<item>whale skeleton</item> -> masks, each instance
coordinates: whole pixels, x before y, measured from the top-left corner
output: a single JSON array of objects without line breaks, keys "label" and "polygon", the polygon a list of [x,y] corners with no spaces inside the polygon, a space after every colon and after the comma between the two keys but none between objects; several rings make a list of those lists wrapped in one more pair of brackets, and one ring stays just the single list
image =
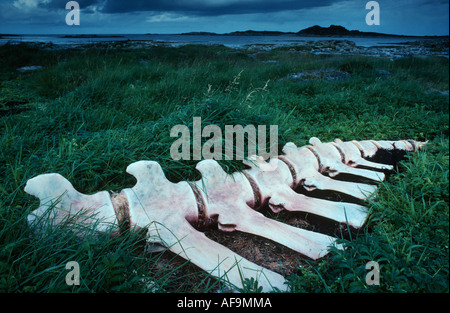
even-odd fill
[{"label": "whale skeleton", "polygon": [[[124,189],[118,193],[103,191],[90,195],[79,193],[66,178],[56,173],[39,175],[29,180],[24,188],[26,192],[40,199],[40,206],[28,216],[28,223],[42,221],[42,216],[50,211],[52,226],[68,220],[74,223],[105,232],[112,227],[119,233],[125,229],[145,229],[147,242],[160,244],[214,276],[238,288],[243,286],[243,278],[255,278],[264,291],[271,291],[275,288],[284,291],[288,289],[283,276],[249,261],[222,245],[206,237],[202,230],[214,224],[221,230],[227,232],[238,231],[264,237],[287,247],[312,259],[318,259],[327,254],[331,245],[343,250],[341,245],[336,244],[336,238],[323,234],[291,226],[264,216],[258,210],[265,206],[276,212],[284,210],[310,213],[358,228],[364,224],[369,210],[361,204],[328,200],[306,195],[311,191],[324,191],[344,194],[356,200],[364,200],[374,194],[377,188],[376,183],[385,179],[385,173],[393,169],[393,165],[399,158],[386,158],[387,164],[375,162],[377,154],[381,151],[393,154],[419,151],[426,143],[411,140],[389,141],[376,141],[370,140],[344,142],[338,139],[329,143],[322,143],[318,138],[312,137],[307,146],[299,147],[292,143],[287,143],[282,150],[283,154],[266,162],[260,157],[253,157],[244,161],[248,169],[228,175],[215,160],[202,160],[195,167],[203,175],[199,181],[181,181],[177,183],[170,182],[165,176],[162,167],[155,161],[139,161],[129,165],[125,171],[135,177],[137,182],[133,187]],[[359,178],[362,182],[336,179],[340,176]],[[295,191],[300,188],[306,190],[305,195]]]}]

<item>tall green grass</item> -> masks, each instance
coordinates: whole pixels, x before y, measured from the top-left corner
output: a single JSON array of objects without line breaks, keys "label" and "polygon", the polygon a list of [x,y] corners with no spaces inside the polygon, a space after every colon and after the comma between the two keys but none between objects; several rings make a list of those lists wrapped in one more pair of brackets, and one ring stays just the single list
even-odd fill
[{"label": "tall green grass", "polygon": [[[402,139],[429,140],[432,144],[422,152],[412,155],[401,162],[397,172],[381,185],[378,197],[369,203],[371,214],[366,228],[346,243],[347,250],[332,252],[329,257],[300,269],[301,274],[288,277],[293,290],[305,292],[448,291],[448,97],[439,92],[448,90],[448,58],[404,58],[393,61],[359,56],[321,56],[277,50],[257,54],[216,46],[157,47],[144,49],[129,49],[98,47],[49,51],[22,44],[0,46],[0,248],[0,290],[10,292],[113,291],[210,291],[220,288],[216,281],[184,262],[152,253],[143,248],[139,236],[131,234],[118,238],[95,234],[81,240],[61,227],[36,235],[26,222],[26,216],[39,205],[36,199],[24,193],[23,188],[27,180],[41,173],[57,172],[69,179],[77,190],[87,194],[102,190],[118,190],[133,186],[135,180],[124,171],[130,163],[144,159],[159,161],[171,181],[200,178],[193,161],[174,161],[170,156],[170,147],[175,139],[168,136],[172,127],[180,123],[192,128],[193,116],[201,116],[203,125],[215,124],[224,129],[224,125],[279,125],[279,149],[289,140],[303,146],[311,136],[318,136],[321,140]],[[323,68],[335,68],[352,74],[348,80],[329,82],[318,80],[306,81],[280,80],[290,73]],[[64,267],[69,260],[79,260],[82,270],[82,286],[66,286],[64,278],[67,272]],[[372,260],[381,263],[381,286],[367,286],[364,282],[366,263]],[[228,173],[244,168],[240,161],[221,161]],[[29,65],[43,65],[42,71],[20,73],[15,69]],[[376,69],[390,71],[391,77],[380,77]],[[164,261],[179,265],[164,268]],[[274,59],[278,63],[262,63]]]}]

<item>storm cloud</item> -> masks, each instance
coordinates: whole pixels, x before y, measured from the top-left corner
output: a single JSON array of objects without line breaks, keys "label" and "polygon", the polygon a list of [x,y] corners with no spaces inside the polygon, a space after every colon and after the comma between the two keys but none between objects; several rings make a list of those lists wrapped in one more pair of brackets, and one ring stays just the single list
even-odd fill
[{"label": "storm cloud", "polygon": [[[146,12],[171,12],[180,13],[197,16],[216,16],[230,14],[246,14],[276,12],[291,10],[307,9],[328,6],[340,0],[321,0],[323,1],[311,0],[302,1],[296,0],[150,0],[130,0],[126,1],[120,0],[78,0],[81,9],[93,10],[94,9],[99,12],[114,14],[119,13]],[[40,1],[39,6],[43,8],[54,9],[60,9],[65,7],[67,0],[52,0],[48,1]]]},{"label": "storm cloud", "polygon": [[193,0],[189,1],[175,0],[157,0],[153,1],[137,0],[128,1],[112,0],[108,0],[104,7],[104,12],[111,13],[139,11],[151,11],[162,12],[166,11],[173,12],[181,12],[199,16],[214,16],[228,14],[240,14],[259,13],[276,12],[288,10],[294,10],[326,6],[338,1],[334,0],[315,1],[315,0],[300,1],[296,0]]}]

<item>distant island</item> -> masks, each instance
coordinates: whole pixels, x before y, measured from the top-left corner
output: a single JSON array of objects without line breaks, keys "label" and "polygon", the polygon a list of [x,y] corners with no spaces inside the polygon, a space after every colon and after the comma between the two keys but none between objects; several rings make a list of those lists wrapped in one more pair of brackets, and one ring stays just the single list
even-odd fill
[{"label": "distant island", "polygon": [[327,28],[318,26],[317,25],[302,30],[297,33],[297,35],[306,36],[377,36],[408,37],[408,36],[389,34],[380,33],[376,32],[363,32],[356,30],[349,30],[344,27],[340,26],[332,25]]},{"label": "distant island", "polygon": [[227,36],[301,36],[306,37],[319,36],[334,36],[338,37],[342,36],[349,37],[355,36],[362,37],[421,37],[449,37],[447,36],[411,36],[401,35],[387,34],[375,32],[364,32],[356,30],[349,30],[342,26],[332,25],[328,27],[323,27],[317,25],[295,32],[267,31],[256,31],[252,30],[242,31],[236,31],[228,33],[223,34],[219,34],[211,32],[193,32],[183,33],[180,35],[207,35],[212,36],[216,35]]},{"label": "distant island", "polygon": [[61,38],[88,38],[86,39],[93,38],[126,38],[122,35],[106,35],[88,34],[78,34],[74,35],[62,35]]}]

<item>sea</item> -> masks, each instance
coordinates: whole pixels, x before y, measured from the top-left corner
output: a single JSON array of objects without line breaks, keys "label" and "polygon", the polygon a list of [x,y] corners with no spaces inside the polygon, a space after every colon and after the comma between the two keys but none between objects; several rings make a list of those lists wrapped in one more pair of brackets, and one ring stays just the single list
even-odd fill
[{"label": "sea", "polygon": [[52,43],[56,45],[76,45],[103,42],[118,41],[148,41],[158,43],[163,43],[173,46],[179,46],[189,44],[223,45],[232,48],[241,48],[250,45],[289,45],[304,41],[331,40],[345,40],[352,41],[358,46],[364,47],[383,46],[399,46],[403,45],[407,42],[426,39],[426,37],[311,37],[293,36],[289,35],[273,36],[253,36],[231,35],[192,35],[170,34],[127,34],[113,35],[109,34],[107,35],[81,36],[49,35],[0,35],[0,45],[10,42],[35,42]]}]

